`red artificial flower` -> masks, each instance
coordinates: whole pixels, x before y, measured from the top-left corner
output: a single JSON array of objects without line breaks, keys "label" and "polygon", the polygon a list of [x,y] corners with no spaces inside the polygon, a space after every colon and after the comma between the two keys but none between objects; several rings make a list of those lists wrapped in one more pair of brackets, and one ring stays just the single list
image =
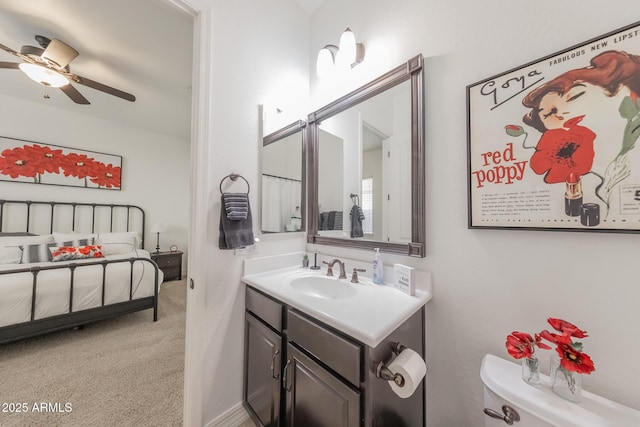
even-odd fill
[{"label": "red artificial flower", "polygon": [[528,358],[532,356],[534,352],[534,340],[530,334],[515,331],[507,336],[506,345],[507,350],[509,354],[513,357],[517,359],[524,358]]},{"label": "red artificial flower", "polygon": [[546,330],[542,330],[540,334],[541,337],[555,344],[559,344],[569,345],[571,344],[571,340],[569,335],[560,335],[552,333]]},{"label": "red artificial flower", "polygon": [[542,135],[530,160],[530,165],[533,171],[539,175],[546,173],[544,179],[545,183],[556,183],[565,182],[571,172],[578,176],[582,176],[590,171],[593,163],[594,153],[594,142],[596,134],[589,129],[578,124],[585,116],[579,116],[566,121],[563,128],[546,130]]},{"label": "red artificial flower", "polygon": [[59,169],[61,164],[64,159],[64,155],[62,154],[62,150],[52,150],[50,147],[34,144],[31,146],[25,146],[25,150],[30,151],[30,157],[34,161],[33,166],[37,171],[38,173],[42,174],[46,172],[53,173],[59,173]]},{"label": "red artificial flower", "polygon": [[576,337],[577,338],[583,338],[588,337],[587,332],[580,329],[576,326],[569,322],[565,321],[561,319],[553,318],[548,318],[548,322],[552,327],[558,331],[562,332],[563,335]]},{"label": "red artificial flower", "polygon": [[111,164],[105,166],[104,163],[97,163],[95,170],[96,173],[94,177],[90,178],[90,181],[102,187],[111,188],[120,188],[121,176],[121,167],[115,166]]},{"label": "red artificial flower", "polygon": [[70,153],[66,155],[64,160],[61,165],[65,176],[73,176],[79,178],[91,177],[95,176],[95,171],[97,163],[94,159],[82,154]]},{"label": "red artificial flower", "polygon": [[548,350],[552,348],[552,347],[542,342],[542,338],[541,334],[535,334],[535,345],[543,349],[547,349]]},{"label": "red artificial flower", "polygon": [[0,159],[0,172],[4,175],[8,175],[12,178],[15,179],[21,176],[28,177],[36,177],[38,174],[37,164],[36,160],[33,156],[34,153],[25,146],[3,150]]},{"label": "red artificial flower", "polygon": [[557,346],[556,350],[560,357],[560,365],[568,371],[583,374],[589,374],[595,370],[594,364],[590,357],[585,353],[576,350],[570,345],[562,344]]}]

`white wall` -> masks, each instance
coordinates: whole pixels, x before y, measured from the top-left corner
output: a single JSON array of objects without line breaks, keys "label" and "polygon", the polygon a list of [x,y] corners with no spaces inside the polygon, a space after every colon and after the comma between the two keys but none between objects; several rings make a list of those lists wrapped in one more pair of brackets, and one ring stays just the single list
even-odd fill
[{"label": "white wall", "polygon": [[[514,3],[506,0],[469,1],[399,0],[392,5],[382,0],[329,0],[312,16],[309,39],[309,18],[291,1],[259,1],[225,2],[202,0],[194,2],[214,10],[212,88],[206,88],[212,111],[209,126],[207,197],[207,242],[200,258],[204,266],[205,307],[202,364],[202,425],[240,403],[242,386],[242,257],[217,249],[220,178],[231,172],[241,173],[252,182],[257,182],[259,133],[257,105],[281,88],[284,80],[300,90],[320,47],[336,41],[348,25],[367,49],[365,61],[353,70],[348,79],[331,83],[312,80],[310,110],[318,108],[421,52],[425,57],[427,184],[427,258],[420,259],[383,255],[384,263],[402,262],[434,273],[435,293],[427,311],[427,424],[434,427],[483,425],[480,361],[487,352],[507,357],[504,347],[505,336],[513,330],[536,331],[546,327],[545,318],[552,316],[562,317],[588,330],[591,336],[585,340],[585,348],[595,362],[597,371],[584,379],[584,388],[640,410],[640,373],[633,357],[640,349],[633,315],[640,290],[635,284],[636,235],[474,230],[467,229],[466,130],[465,86],[630,23],[629,12],[637,7],[634,0],[613,2],[568,0],[563,2]],[[304,245],[304,239],[293,236],[271,239],[264,236],[258,254],[265,255],[294,250]],[[319,246],[337,255],[370,261],[372,253]],[[256,207],[259,195],[252,194],[251,202]],[[229,33],[235,34],[235,43],[229,43]]]},{"label": "white wall", "polygon": [[[189,198],[189,141],[180,140],[173,137],[57,109],[44,105],[45,101],[38,103],[0,96],[0,135],[45,144],[50,144],[122,156],[122,187],[121,191],[0,181],[0,194],[2,198],[16,200],[73,201],[140,205],[146,213],[145,250],[154,251],[157,237],[148,230],[155,223],[164,223],[168,230],[160,235],[161,250],[168,250],[173,243],[187,253]],[[186,265],[186,254],[183,265]]]},{"label": "white wall", "polygon": [[[509,359],[504,347],[505,336],[513,330],[535,332],[547,327],[546,317],[561,317],[588,330],[590,337],[583,340],[586,351],[596,363],[596,371],[583,379],[584,388],[640,410],[640,372],[633,356],[640,350],[635,317],[640,293],[636,274],[638,236],[626,234],[595,234],[539,231],[467,230],[466,110],[465,86],[634,22],[628,11],[637,10],[637,1],[628,0],[614,2],[569,0],[561,2],[546,0],[531,3],[502,0],[472,1],[398,0],[392,4],[382,0],[328,0],[312,17],[311,59],[322,45],[336,42],[347,25],[366,46],[366,58],[343,83],[325,83],[312,78],[312,108],[317,108],[421,52],[425,57],[427,218],[427,258],[413,259],[383,255],[384,263],[402,262],[434,273],[434,298],[427,307],[427,424],[434,427],[483,426],[482,384],[478,375],[483,354],[492,353]],[[360,251],[334,249],[335,254],[369,260],[374,256]],[[547,352],[542,353],[543,370],[548,368]]]},{"label": "white wall", "polygon": [[[261,132],[259,121],[259,104],[278,105],[287,111],[296,110],[302,112],[298,119],[305,119],[308,111],[308,24],[309,18],[293,0],[270,0],[232,1],[201,0],[192,2],[207,16],[211,16],[211,33],[204,35],[203,43],[212,44],[203,54],[209,55],[212,62],[210,87],[202,87],[200,108],[210,109],[199,125],[206,140],[205,147],[198,147],[207,159],[197,159],[206,171],[205,182],[193,182],[195,190],[202,199],[195,201],[196,212],[206,211],[205,218],[196,218],[196,222],[204,222],[195,239],[199,249],[198,266],[193,269],[195,286],[188,298],[188,310],[203,310],[202,314],[187,314],[187,344],[193,343],[192,350],[187,351],[187,376],[191,389],[186,391],[187,416],[202,412],[202,420],[187,420],[192,426],[209,424],[223,413],[239,404],[242,398],[242,381],[244,313],[244,287],[241,283],[243,261],[248,255],[235,255],[233,250],[219,250],[218,245],[220,205],[219,183],[223,177],[233,172],[243,175],[255,189],[259,187]],[[258,250],[258,256],[305,250],[303,233],[287,233],[280,236],[263,235]],[[250,206],[260,206],[259,191],[250,192]],[[259,219],[254,214],[253,221],[254,235],[259,229]],[[192,403],[191,397],[200,400]]]}]

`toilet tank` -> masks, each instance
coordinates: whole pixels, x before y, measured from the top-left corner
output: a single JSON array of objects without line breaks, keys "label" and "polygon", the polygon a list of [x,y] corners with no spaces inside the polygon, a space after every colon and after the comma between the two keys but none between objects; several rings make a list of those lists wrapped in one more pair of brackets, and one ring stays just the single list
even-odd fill
[{"label": "toilet tank", "polygon": [[[521,365],[489,354],[482,359],[481,378],[484,384],[484,407],[503,414],[502,405],[508,405],[518,413],[520,421],[514,421],[513,425],[517,427],[622,427],[640,426],[640,411],[628,407],[583,390],[581,403],[568,402],[551,391],[549,377],[540,374],[540,385],[532,386],[524,382],[521,375]],[[506,426],[505,421],[485,416],[485,427],[493,427]]]}]

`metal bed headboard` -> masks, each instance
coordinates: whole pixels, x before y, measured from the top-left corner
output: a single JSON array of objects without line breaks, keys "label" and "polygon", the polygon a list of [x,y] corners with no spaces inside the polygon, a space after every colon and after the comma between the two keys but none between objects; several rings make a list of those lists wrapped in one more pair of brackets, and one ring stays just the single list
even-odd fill
[{"label": "metal bed headboard", "polygon": [[[43,218],[48,218],[48,232],[61,231],[69,231],[73,232],[80,231],[94,233],[100,232],[129,231],[139,231],[142,246],[144,249],[145,225],[145,212],[140,206],[125,204],[110,204],[79,202],[68,202],[17,200],[0,200],[0,232],[4,232],[5,223],[11,207],[22,206],[26,211],[26,218],[20,222],[24,222],[22,229],[11,229],[6,231],[15,232],[31,232],[35,228],[33,223],[36,208],[39,216],[38,225],[42,231]],[[65,208],[71,211],[71,217],[67,213],[63,218],[62,212]],[[108,223],[108,230],[96,226]],[[56,224],[67,224],[59,229],[55,229]],[[86,210],[90,211],[90,221],[86,214]],[[16,222],[12,221],[10,225],[14,226]],[[83,226],[83,230],[76,229]],[[101,220],[99,225],[97,219]]]}]

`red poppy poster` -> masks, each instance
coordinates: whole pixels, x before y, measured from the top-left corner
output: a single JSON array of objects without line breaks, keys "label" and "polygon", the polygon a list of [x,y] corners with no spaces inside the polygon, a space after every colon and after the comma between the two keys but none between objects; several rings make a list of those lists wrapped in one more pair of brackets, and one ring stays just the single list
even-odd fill
[{"label": "red poppy poster", "polygon": [[469,190],[469,228],[488,228],[587,230],[618,232],[640,232],[640,147],[636,147],[640,131],[640,24],[636,23],[528,64],[467,86]]},{"label": "red poppy poster", "polygon": [[76,149],[49,144],[45,144],[5,137],[0,137],[0,180],[19,182],[117,190],[121,190],[121,177],[122,157],[114,155]]}]

